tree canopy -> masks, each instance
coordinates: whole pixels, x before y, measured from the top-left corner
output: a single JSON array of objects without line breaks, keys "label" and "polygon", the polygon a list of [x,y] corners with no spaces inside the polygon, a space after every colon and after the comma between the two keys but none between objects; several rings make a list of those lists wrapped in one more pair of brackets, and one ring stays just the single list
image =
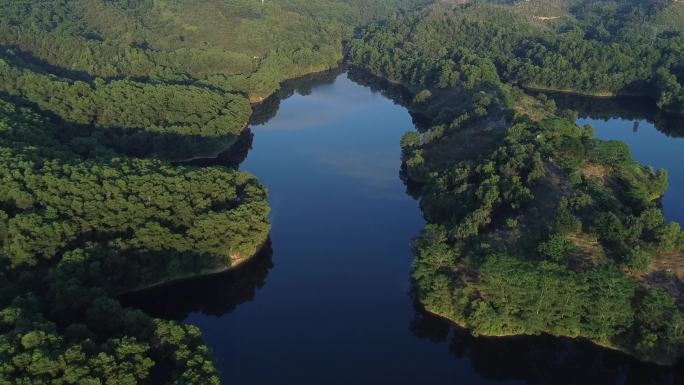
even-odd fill
[{"label": "tree canopy", "polygon": [[144,383],[219,384],[219,376],[199,329],[173,321],[154,319],[140,311],[122,307],[117,298],[119,294],[173,280],[225,270],[255,255],[267,242],[270,230],[266,191],[253,176],[229,166],[200,167],[174,162],[227,152],[240,157],[251,135],[246,128],[252,113],[251,103],[260,101],[276,91],[283,80],[337,66],[343,55],[342,41],[351,38],[355,27],[421,2],[408,0],[263,1],[253,0],[209,1],[96,0],[0,1],[0,384],[139,384]]},{"label": "tree canopy", "polygon": [[[663,104],[667,92],[658,79],[669,78],[675,89],[682,79],[675,76],[682,57],[681,23],[668,25],[667,33],[652,35],[643,30],[643,20],[656,22],[673,4],[667,1],[603,2],[569,2],[475,2],[462,5],[440,4],[418,13],[371,25],[350,43],[349,60],[358,67],[404,85],[415,96],[404,103],[410,109],[428,117],[432,123],[422,131],[407,133],[401,141],[405,177],[420,184],[420,203],[428,224],[413,245],[416,256],[413,273],[418,298],[425,308],[469,328],[475,335],[549,334],[583,338],[624,351],[645,360],[671,364],[684,354],[684,313],[677,305],[676,293],[649,280],[659,258],[683,258],[684,236],[678,224],[666,221],[659,202],[667,187],[667,172],[637,165],[624,142],[594,140],[593,128],[576,126],[576,113],[558,109],[553,100],[543,95],[533,98],[518,87],[544,88],[594,94],[639,93],[657,100],[660,107],[680,112],[679,95]],[[563,15],[557,20],[539,20],[540,15]]]}]

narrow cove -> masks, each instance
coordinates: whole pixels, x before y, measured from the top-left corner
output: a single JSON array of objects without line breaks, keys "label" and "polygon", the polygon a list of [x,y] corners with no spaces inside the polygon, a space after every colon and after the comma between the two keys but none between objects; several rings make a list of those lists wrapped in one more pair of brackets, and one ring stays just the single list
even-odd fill
[{"label": "narrow cove", "polygon": [[[293,84],[288,99],[272,101],[254,121],[252,148],[239,169],[255,174],[268,189],[272,212],[272,247],[250,263],[233,272],[140,293],[127,300],[156,316],[179,319],[199,327],[212,351],[225,384],[367,384],[380,383],[409,384],[488,384],[497,383],[588,384],[672,384],[682,380],[682,368],[669,369],[640,363],[621,354],[576,341],[547,337],[477,338],[417,309],[412,300],[410,276],[412,256],[409,243],[424,225],[417,200],[412,199],[400,177],[400,137],[415,126],[409,112],[381,94],[351,80],[347,74],[330,73]],[[684,210],[668,210],[667,199],[678,200],[672,187],[665,200],[667,216],[679,220]]]}]

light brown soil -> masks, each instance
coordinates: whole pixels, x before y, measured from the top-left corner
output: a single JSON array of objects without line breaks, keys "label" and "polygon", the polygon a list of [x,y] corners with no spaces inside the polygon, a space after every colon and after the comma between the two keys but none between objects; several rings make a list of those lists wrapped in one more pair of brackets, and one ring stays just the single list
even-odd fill
[{"label": "light brown soil", "polygon": [[589,162],[587,162],[582,169],[583,175],[587,177],[595,177],[605,183],[607,172],[604,166],[596,164]]}]

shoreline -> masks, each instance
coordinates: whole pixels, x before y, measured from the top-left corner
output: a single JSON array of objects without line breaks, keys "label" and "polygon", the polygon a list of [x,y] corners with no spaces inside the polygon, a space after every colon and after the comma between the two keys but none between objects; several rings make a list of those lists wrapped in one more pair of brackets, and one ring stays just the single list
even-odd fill
[{"label": "shoreline", "polygon": [[[179,282],[188,281],[221,274],[236,270],[259,256],[270,242],[270,233],[251,256],[239,256],[236,258],[231,258],[231,264],[226,266],[222,266],[202,272],[183,275],[177,277],[166,279],[143,285],[130,289],[119,291],[114,293],[114,297],[120,297],[179,283]],[[332,71],[336,71],[345,68],[346,64],[342,58],[335,67],[315,71],[307,73],[291,78],[287,78],[280,82],[278,88],[266,97],[258,97],[258,102],[252,102],[252,96],[249,97],[252,110],[249,122],[241,129],[241,134],[245,132],[250,126],[255,112],[255,108],[263,105],[273,98],[279,98],[278,93],[286,86],[288,82],[295,82],[298,80]],[[180,161],[173,163],[183,163],[188,160]],[[239,139],[231,147],[231,150],[238,141],[239,141]],[[200,159],[205,159],[205,156]]]},{"label": "shoreline", "polygon": [[235,271],[257,258],[265,251],[270,242],[270,232],[269,235],[260,245],[252,255],[246,256],[237,256],[239,258],[231,259],[231,265],[217,267],[217,268],[193,274],[184,275],[168,279],[158,281],[130,289],[114,293],[114,297],[120,297],[176,284],[180,282],[190,281],[206,277],[223,274],[231,271]]},{"label": "shoreline", "polygon": [[[581,336],[574,337],[563,335],[558,335],[546,332],[539,334],[515,333],[491,334],[481,334],[473,337],[478,338],[489,338],[496,339],[500,338],[533,337],[544,335],[554,338],[558,338],[581,342],[585,342],[590,344],[630,358],[636,361],[660,366],[661,367],[673,367],[679,364],[677,360],[671,362],[657,361],[643,358],[632,354],[628,351],[622,349],[615,345],[608,343],[594,340]],[[464,324],[437,312],[426,308],[418,299],[418,303],[423,311],[449,323],[453,326],[469,333],[472,329]]]},{"label": "shoreline", "polygon": [[626,93],[600,92],[592,93],[569,89],[559,89],[540,86],[536,86],[519,84],[518,87],[527,92],[538,93],[543,93],[574,96],[588,99],[611,100],[627,99],[636,100],[647,100],[652,108],[660,112],[674,116],[680,117],[684,117],[684,111],[678,111],[665,109],[658,107],[654,99],[644,94]]},{"label": "shoreline", "polygon": [[344,57],[340,57],[334,66],[328,67],[324,66],[319,68],[312,68],[311,71],[306,72],[306,71],[296,76],[283,79],[278,83],[278,87],[268,94],[264,95],[258,95],[256,94],[247,96],[251,107],[254,113],[254,107],[257,107],[265,103],[270,99],[275,96],[286,86],[288,82],[295,82],[307,78],[307,77],[325,73],[343,68],[347,65],[346,61]]},{"label": "shoreline", "polygon": [[546,92],[559,94],[579,96],[599,99],[628,98],[648,98],[644,95],[632,94],[622,94],[610,92],[585,92],[572,89],[559,89],[547,87],[530,85],[521,84],[518,86],[527,91],[542,93]]},{"label": "shoreline", "polygon": [[[679,364],[683,360],[678,358],[670,359],[662,359],[640,356],[627,349],[621,347],[609,341],[599,341],[580,335],[576,336],[560,335],[544,331],[538,334],[532,334],[524,332],[520,333],[478,334],[475,338],[495,338],[534,337],[540,335],[545,335],[551,337],[585,342],[597,347],[605,349],[625,356],[636,361],[665,367],[673,367]],[[678,113],[662,109],[657,107],[651,98],[644,95],[630,94],[595,94],[583,93],[571,90],[561,90],[546,88],[517,85],[525,92],[531,92],[555,94],[572,95],[580,97],[599,99],[630,99],[649,100],[653,107],[659,111],[677,116],[684,116],[684,113]],[[472,327],[467,326],[465,322],[457,320],[428,308],[418,299],[416,299],[417,303],[423,311],[447,322],[453,326],[468,332],[472,335]],[[361,66],[362,71],[392,84],[395,83],[385,77],[363,69]],[[406,85],[399,83],[397,84],[412,93],[412,90]],[[408,181],[416,181],[407,176]],[[411,111],[411,109],[407,107],[407,110]]]}]

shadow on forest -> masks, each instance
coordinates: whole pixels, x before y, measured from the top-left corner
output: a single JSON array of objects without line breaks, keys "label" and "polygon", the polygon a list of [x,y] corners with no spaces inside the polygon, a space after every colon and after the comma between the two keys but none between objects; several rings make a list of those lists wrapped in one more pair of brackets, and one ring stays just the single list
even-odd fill
[{"label": "shadow on forest", "polygon": [[22,67],[41,73],[47,73],[62,77],[68,78],[72,80],[79,80],[92,84],[96,77],[84,71],[73,70],[51,64],[45,59],[37,57],[31,52],[22,50],[18,45],[4,45],[0,44],[0,58],[4,59],[16,64],[18,58],[24,66]]},{"label": "shadow on forest", "polygon": [[156,318],[172,319],[182,321],[192,312],[201,312],[205,314],[219,316],[233,312],[240,304],[252,301],[257,291],[263,287],[269,272],[273,267],[272,256],[273,252],[270,239],[260,253],[252,259],[236,269],[222,273],[194,278],[170,283],[165,285],[137,292],[125,294],[119,298],[124,306],[137,308]]},{"label": "shadow on forest", "polygon": [[[34,156],[55,159],[66,164],[77,164],[86,160],[92,160],[99,166],[106,166],[117,162],[124,157],[157,159],[179,165],[178,159],[190,159],[217,154],[230,154],[222,162],[223,166],[236,167],[245,159],[251,146],[253,133],[247,128],[238,135],[231,134],[209,137],[163,132],[153,132],[138,128],[122,127],[99,127],[94,125],[69,122],[56,114],[23,97],[0,92],[0,101],[7,101],[18,107],[27,109],[38,115],[49,129],[39,135],[33,132],[6,130],[7,139],[12,147],[37,148]],[[185,308],[193,303],[209,312],[220,314],[232,311],[240,303],[251,300],[258,287],[262,286],[271,266],[271,246],[269,241],[260,254],[251,261],[238,269],[245,276],[239,277],[232,272],[206,277],[206,281],[192,283],[195,295],[191,295],[189,291],[178,297],[169,296],[176,310],[169,318],[180,317]],[[101,264],[108,269],[105,282],[97,282],[92,285],[102,284],[113,292],[120,287],[135,287],[141,285],[136,274],[142,271],[141,266],[122,262],[121,258],[111,258],[113,265]],[[102,244],[131,234],[118,232],[100,232],[87,232],[70,243],[73,247],[91,242]],[[158,274],[165,271],[169,257],[165,251],[160,253],[149,252],[132,259],[138,261],[146,260],[148,270]],[[39,70],[86,81],[79,73],[56,67],[38,59],[27,56],[23,58],[31,61],[30,66],[38,66]],[[185,262],[201,261],[204,256],[190,252],[185,254]],[[207,302],[208,294],[217,294],[228,293],[229,299],[213,297],[214,302]],[[190,271],[203,266],[180,266]],[[157,281],[163,277],[154,276],[150,281]],[[179,286],[187,285],[186,281],[180,281]],[[149,295],[153,295],[156,291],[150,288]],[[32,140],[38,140],[41,144],[37,146]],[[189,165],[196,165],[189,161],[184,161]],[[9,48],[1,45],[0,50]],[[208,292],[200,292],[203,287]]]},{"label": "shadow on forest", "polygon": [[[516,380],[531,384],[569,385],[574,384],[684,384],[684,365],[667,368],[642,363],[623,354],[594,346],[590,342],[545,336],[494,338],[477,338],[447,321],[431,315],[417,307],[410,328],[414,336],[438,343],[448,343],[450,352],[458,359],[468,359],[472,368],[484,379],[493,381]],[[92,156],[96,146],[105,146],[128,156],[161,158],[175,161],[175,165],[211,166],[216,165],[236,167],[245,159],[252,145],[253,133],[248,128],[238,137],[232,135],[210,138],[151,132],[124,128],[103,128],[69,123],[25,100],[0,94],[0,98],[10,98],[47,116],[61,128],[60,140],[74,148],[79,155]],[[244,265],[229,272],[175,282],[162,286],[120,296],[122,305],[141,309],[153,317],[182,320],[195,311],[216,316],[231,313],[241,304],[252,301],[263,286],[273,265],[270,240],[262,252]],[[564,95],[553,95],[559,108],[568,108],[579,111],[580,115],[606,119],[611,117],[646,119],[653,122],[658,129],[672,136],[684,136],[684,119],[675,120],[634,100],[581,98]],[[295,94],[308,95],[315,86],[333,83],[346,68],[341,68],[284,82],[279,91],[254,108],[251,124],[257,125],[265,123],[276,115],[281,101]],[[383,95],[406,108],[411,103],[410,93],[402,87],[362,71],[351,69],[348,76],[353,81]],[[431,123],[427,118],[411,112],[414,125],[424,131]],[[407,192],[416,199],[418,186],[408,184]],[[76,79],[79,73],[67,73]],[[203,154],[219,154],[212,157]]]},{"label": "shadow on forest", "polygon": [[661,258],[655,262],[659,265],[658,269],[649,273],[644,277],[647,283],[654,287],[659,287],[665,290],[675,298],[680,308],[684,308],[684,283],[681,279],[683,266],[682,265],[680,256],[673,258]]},{"label": "shadow on forest", "polygon": [[96,84],[97,79],[107,82],[122,80],[128,80],[141,83],[156,82],[160,82],[166,85],[181,85],[197,87],[220,93],[230,93],[232,92],[242,94],[242,92],[227,90],[200,80],[184,77],[181,75],[179,79],[159,78],[155,77],[150,74],[147,76],[126,76],[122,75],[112,76],[96,76],[81,70],[75,70],[52,64],[47,60],[33,54],[32,52],[23,50],[17,45],[6,45],[0,44],[0,59],[6,60],[14,66],[30,70],[37,73],[53,75],[71,81],[81,81],[87,83],[92,86]]},{"label": "shadow on forest", "polygon": [[178,161],[174,161],[171,163],[175,166],[197,166],[201,167],[220,166],[238,168],[246,158],[252,148],[253,139],[254,135],[250,127],[246,127],[237,138],[231,146],[225,146],[229,149],[219,152],[216,156],[208,157],[197,156],[189,159]]},{"label": "shadow on forest", "polygon": [[166,132],[152,132],[136,128],[114,127],[99,127],[92,125],[74,123],[66,121],[54,113],[40,108],[36,103],[29,101],[24,98],[0,92],[0,100],[12,101],[17,106],[28,108],[41,116],[47,118],[49,122],[59,129],[56,139],[76,154],[85,158],[121,155],[140,158],[153,158],[168,161],[180,162],[228,152],[235,153],[235,161],[243,161],[251,145],[251,134],[250,130],[244,130],[238,135],[228,134],[209,137],[197,135],[184,135]]},{"label": "shadow on forest", "polygon": [[[21,107],[27,107],[42,116],[48,118],[51,123],[60,129],[56,139],[77,154],[84,157],[103,156],[112,156],[110,150],[122,155],[141,158],[155,158],[167,161],[177,161],[216,156],[226,152],[245,153],[244,146],[251,143],[248,137],[252,134],[248,131],[237,134],[227,134],[212,136],[149,131],[142,128],[122,127],[105,127],[71,122],[64,119],[55,113],[41,108],[38,104],[20,96],[0,92],[0,99],[9,101]],[[73,81],[83,81],[93,84],[95,78],[85,72],[72,70],[54,65],[14,46],[0,45],[0,59],[7,61],[18,68],[31,70],[37,73],[49,74]],[[202,88],[208,88],[208,86],[189,82],[165,82],[169,84],[193,85]],[[236,159],[245,159],[242,154]]]}]

